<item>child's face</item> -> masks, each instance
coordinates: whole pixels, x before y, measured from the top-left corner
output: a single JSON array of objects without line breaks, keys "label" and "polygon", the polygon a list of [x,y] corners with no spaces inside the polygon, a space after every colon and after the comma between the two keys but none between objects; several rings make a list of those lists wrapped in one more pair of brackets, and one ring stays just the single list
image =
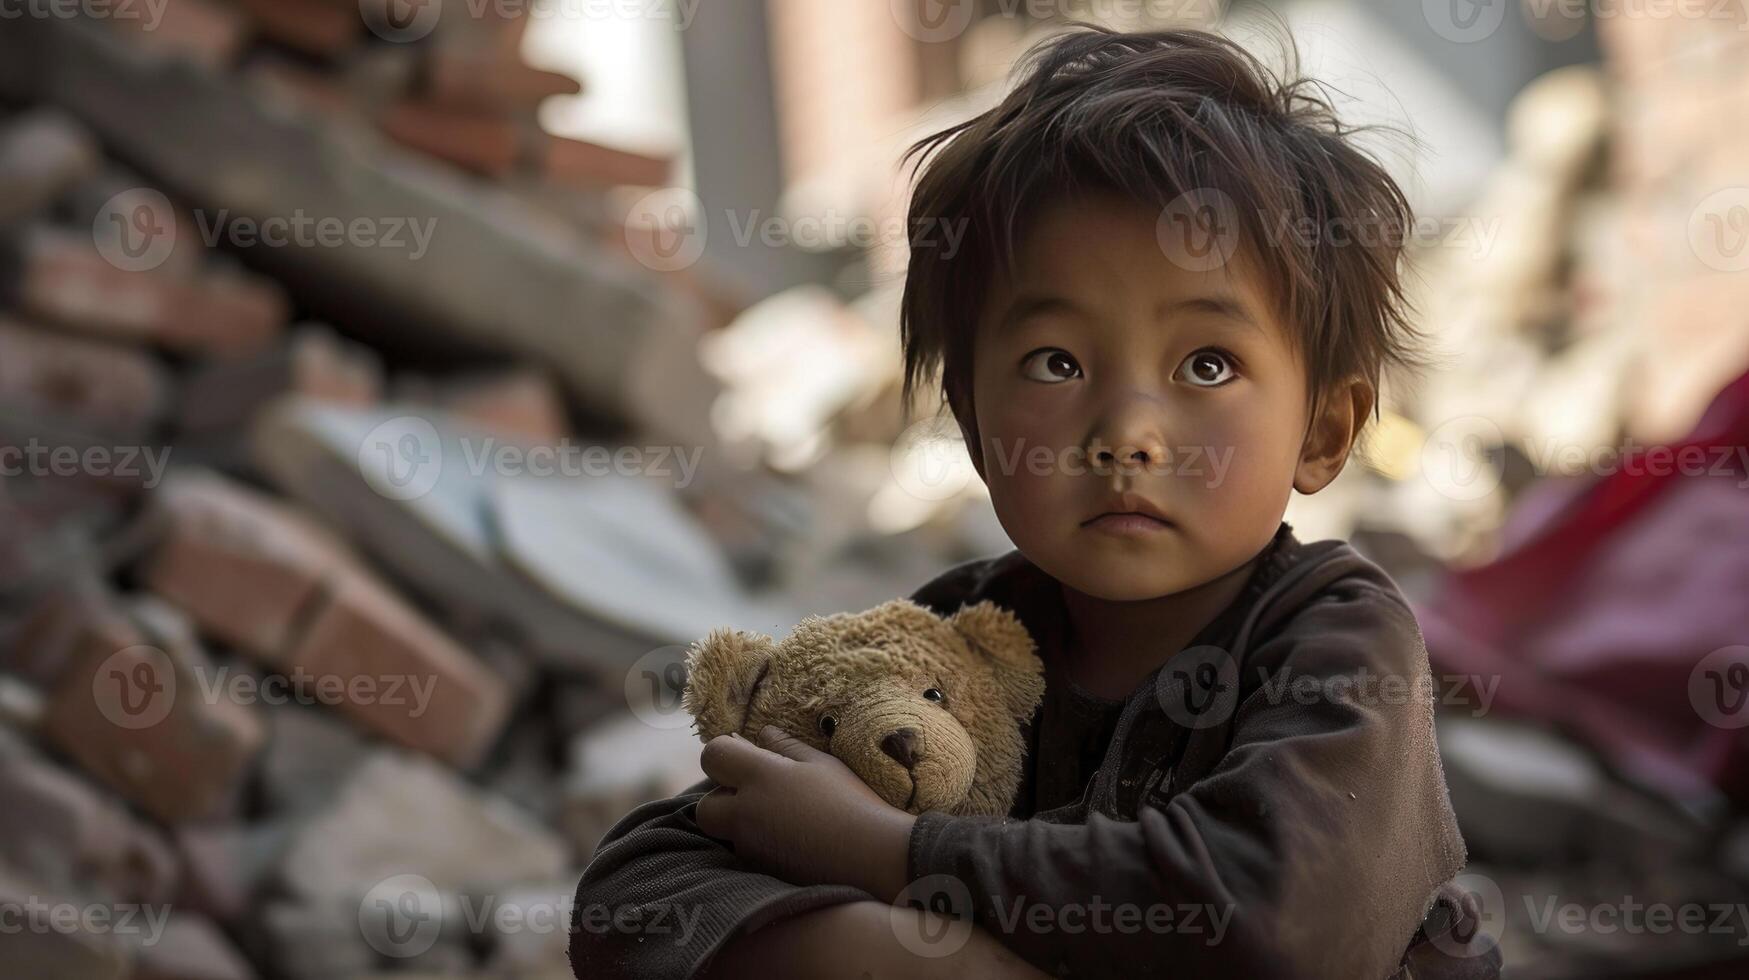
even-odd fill
[{"label": "child's face", "polygon": [[[1155,598],[1203,584],[1242,565],[1268,543],[1279,525],[1293,486],[1312,493],[1335,475],[1303,459],[1308,425],[1306,370],[1264,295],[1237,261],[1207,272],[1191,272],[1169,259],[1156,240],[1156,210],[1114,196],[1092,196],[1048,208],[1020,247],[1018,282],[998,284],[983,309],[973,350],[973,401],[982,444],[984,473],[999,520],[1018,549],[1043,570],[1075,590],[1110,601]],[[1101,514],[1150,506],[1166,520],[1095,521]]]}]

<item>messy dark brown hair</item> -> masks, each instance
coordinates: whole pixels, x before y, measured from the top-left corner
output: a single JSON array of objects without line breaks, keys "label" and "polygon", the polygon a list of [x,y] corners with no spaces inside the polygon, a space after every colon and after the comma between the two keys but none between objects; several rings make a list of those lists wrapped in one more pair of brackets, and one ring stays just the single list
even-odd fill
[{"label": "messy dark brown hair", "polygon": [[[1350,135],[1370,127],[1345,127],[1315,81],[1292,77],[1296,60],[1290,40],[1284,45],[1289,79],[1279,78],[1243,46],[1218,34],[1188,28],[1131,34],[1084,26],[1050,38],[1027,53],[1014,88],[994,109],[921,140],[904,157],[921,167],[908,217],[913,243],[929,242],[943,225],[964,228],[962,246],[952,251],[913,244],[902,298],[903,402],[908,411],[919,387],[940,373],[942,395],[972,447],[978,444],[971,397],[972,338],[989,289],[998,275],[1012,276],[1017,242],[1043,206],[1081,189],[1109,191],[1163,211],[1189,194],[1230,202],[1238,225],[1238,253],[1265,280],[1308,370],[1310,409],[1315,413],[1335,384],[1362,377],[1377,391],[1385,369],[1422,365],[1398,266],[1413,224],[1411,206],[1385,168],[1350,142]],[[1320,231],[1336,227],[1363,228],[1367,234],[1341,236]],[[1314,234],[1282,235],[1282,228],[1310,228]]]}]

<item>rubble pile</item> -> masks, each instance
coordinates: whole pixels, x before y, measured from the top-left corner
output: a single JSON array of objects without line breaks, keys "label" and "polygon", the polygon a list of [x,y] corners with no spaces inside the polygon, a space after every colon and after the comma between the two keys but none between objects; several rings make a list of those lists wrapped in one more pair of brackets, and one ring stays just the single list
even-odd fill
[{"label": "rubble pile", "polygon": [[121,18],[26,16],[0,30],[0,805],[0,899],[27,927],[0,938],[6,975],[52,978],[329,978],[412,972],[562,978],[571,888],[601,835],[636,804],[696,782],[698,744],[677,701],[684,645],[720,625],[786,631],[805,614],[869,604],[913,589],[930,570],[971,555],[899,538],[847,579],[781,564],[808,525],[795,480],[730,458],[707,422],[719,383],[699,366],[698,341],[741,308],[699,268],[658,273],[634,263],[608,203],[610,188],[665,184],[671,161],[552,136],[533,123],[541,98],[578,92],[578,81],[523,65],[516,52],[527,19],[459,3],[422,33],[349,0],[171,0],[150,31]]}]

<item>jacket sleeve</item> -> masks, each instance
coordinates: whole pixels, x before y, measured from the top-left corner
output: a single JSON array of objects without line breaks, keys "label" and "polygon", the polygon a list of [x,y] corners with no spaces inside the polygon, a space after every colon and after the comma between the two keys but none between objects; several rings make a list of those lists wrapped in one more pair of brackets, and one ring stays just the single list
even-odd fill
[{"label": "jacket sleeve", "polygon": [[978,923],[1035,966],[1058,975],[1082,977],[1158,969],[1177,977],[1384,978],[1393,972],[1439,885],[1461,869],[1465,855],[1449,806],[1434,738],[1430,677],[1419,629],[1401,597],[1371,581],[1343,580],[1308,604],[1244,660],[1232,709],[1231,745],[1207,775],[1164,801],[1142,804],[1133,823],[1093,813],[1084,825],[925,813],[914,826],[909,853],[910,880],[943,874]]},{"label": "jacket sleeve", "polygon": [[695,976],[729,938],[786,917],[835,904],[874,899],[869,893],[847,885],[797,886],[773,876],[746,870],[727,846],[700,830],[694,820],[697,801],[717,785],[707,778],[676,797],[648,803],[632,811],[610,830],[598,846],[579,883],[572,912],[569,956],[574,975],[591,980],[634,978],[661,980]]}]

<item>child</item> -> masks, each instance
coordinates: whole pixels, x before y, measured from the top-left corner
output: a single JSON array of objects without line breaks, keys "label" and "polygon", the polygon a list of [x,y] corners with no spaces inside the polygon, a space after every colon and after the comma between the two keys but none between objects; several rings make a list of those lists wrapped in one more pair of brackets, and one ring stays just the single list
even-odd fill
[{"label": "child", "polygon": [[[577,977],[782,976],[1126,976],[1363,978],[1498,975],[1499,953],[1476,929],[1476,907],[1451,882],[1466,860],[1436,752],[1427,660],[1415,619],[1388,576],[1339,541],[1301,544],[1282,520],[1291,489],[1314,494],[1339,474],[1373,406],[1382,369],[1416,362],[1396,267],[1411,211],[1389,175],[1351,145],[1326,102],[1273,76],[1232,41],[1194,30],[1125,35],[1081,28],[1035,49],[1021,83],[997,108],[914,147],[927,163],[910,210],[913,227],[956,221],[967,233],[957,254],[914,248],[902,303],[907,395],[935,370],[1015,552],[950,569],[911,597],[943,614],[987,598],[1016,611],[1038,642],[1047,673],[1047,698],[1028,728],[1028,773],[1008,819],[905,813],[882,802],[806,733],[751,732],[712,740],[701,758],[708,780],[682,796],[637,808],[604,838],[577,891],[578,910],[606,908],[622,916],[611,928],[575,928],[570,952]],[[893,912],[891,903],[945,898],[964,926],[958,948],[921,948],[905,932],[950,924],[940,909]],[[659,911],[691,929],[645,929]]]}]

